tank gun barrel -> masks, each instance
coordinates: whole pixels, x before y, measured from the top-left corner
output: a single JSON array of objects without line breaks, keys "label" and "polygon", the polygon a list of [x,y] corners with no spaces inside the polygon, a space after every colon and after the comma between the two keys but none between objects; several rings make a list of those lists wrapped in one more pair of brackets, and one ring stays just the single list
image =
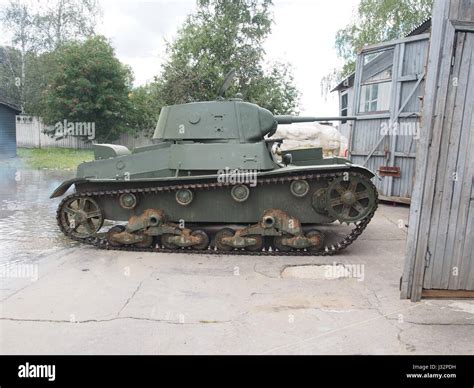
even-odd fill
[{"label": "tank gun barrel", "polygon": [[323,117],[302,116],[282,115],[276,115],[275,118],[278,124],[290,124],[294,123],[313,122],[337,121],[353,121],[357,120],[357,116],[345,116]]}]

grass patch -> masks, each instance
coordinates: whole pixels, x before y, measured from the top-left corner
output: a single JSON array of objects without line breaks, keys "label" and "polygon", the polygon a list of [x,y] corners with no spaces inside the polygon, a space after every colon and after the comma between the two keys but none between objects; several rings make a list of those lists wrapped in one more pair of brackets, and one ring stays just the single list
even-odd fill
[{"label": "grass patch", "polygon": [[85,161],[90,161],[94,160],[94,154],[92,150],[82,150],[62,148],[29,149],[26,148],[18,148],[17,151],[18,156],[25,162],[27,166],[37,169],[59,169],[72,170],[76,169],[77,165]]}]

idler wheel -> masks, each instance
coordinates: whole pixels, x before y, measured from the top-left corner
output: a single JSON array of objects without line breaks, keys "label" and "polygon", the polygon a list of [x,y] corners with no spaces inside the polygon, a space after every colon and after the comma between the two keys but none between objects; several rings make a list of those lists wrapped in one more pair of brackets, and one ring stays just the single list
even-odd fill
[{"label": "idler wheel", "polygon": [[191,233],[191,236],[196,236],[200,237],[201,241],[201,243],[197,244],[192,246],[193,249],[198,250],[203,250],[207,249],[208,246],[210,241],[208,236],[207,233],[202,230],[196,230]]},{"label": "idler wheel", "polygon": [[99,205],[94,199],[86,197],[72,197],[65,202],[61,207],[59,211],[59,215],[58,219],[60,228],[65,234],[77,239],[83,239],[94,236],[102,226],[104,219],[102,212]]},{"label": "idler wheel", "polygon": [[171,240],[175,235],[171,234],[163,234],[161,237],[161,242],[163,246],[167,249],[173,250],[178,248],[178,245],[174,244]]},{"label": "idler wheel", "polygon": [[123,244],[114,240],[114,235],[121,233],[126,230],[125,226],[121,225],[117,225],[109,229],[109,230],[106,235],[106,238],[110,246],[115,247],[119,247],[123,245]]},{"label": "idler wheel", "polygon": [[251,238],[256,240],[256,243],[253,245],[245,247],[246,250],[252,252],[257,252],[262,251],[264,243],[264,240],[262,236],[260,235],[248,235],[250,236],[246,236],[246,238]]},{"label": "idler wheel", "polygon": [[325,242],[325,235],[321,232],[317,230],[310,230],[305,236],[309,239],[319,240],[319,244],[311,246],[307,248],[309,252],[310,251],[315,252],[320,251],[324,248]]},{"label": "idler wheel", "polygon": [[281,252],[289,252],[293,249],[292,248],[288,246],[283,244],[282,241],[284,238],[288,238],[292,236],[287,235],[283,235],[274,238],[274,245],[276,249]]},{"label": "idler wheel", "polygon": [[224,228],[217,232],[215,236],[215,246],[221,251],[229,251],[233,250],[233,247],[224,243],[222,240],[227,237],[232,237],[234,236],[234,232],[232,229],[228,228]]}]

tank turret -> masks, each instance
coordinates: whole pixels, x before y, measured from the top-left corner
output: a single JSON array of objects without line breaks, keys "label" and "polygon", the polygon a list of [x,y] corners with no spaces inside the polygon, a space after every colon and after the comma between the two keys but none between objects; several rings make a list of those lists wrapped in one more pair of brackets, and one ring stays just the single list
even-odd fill
[{"label": "tank turret", "polygon": [[272,136],[275,132],[278,124],[286,124],[310,122],[356,120],[356,117],[312,117],[308,116],[274,115],[269,111],[254,104],[245,102],[240,99],[220,100],[222,101],[197,102],[163,107],[153,136],[154,140],[165,140],[177,141],[181,140],[210,141],[214,140],[240,142],[253,142],[261,140],[267,135]]},{"label": "tank turret", "polygon": [[199,141],[226,140],[236,142],[253,142],[263,139],[265,135],[276,131],[277,123],[271,112],[254,104],[237,99],[219,101],[197,102],[163,107],[153,136],[154,140],[194,140]]}]

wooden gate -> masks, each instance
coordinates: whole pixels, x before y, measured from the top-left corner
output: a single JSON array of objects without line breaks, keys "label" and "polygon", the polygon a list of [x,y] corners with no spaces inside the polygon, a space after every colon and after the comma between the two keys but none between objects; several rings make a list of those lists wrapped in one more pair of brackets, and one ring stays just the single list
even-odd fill
[{"label": "wooden gate", "polygon": [[474,138],[473,115],[474,93],[474,0],[437,1],[433,19],[433,37],[431,42],[427,84],[423,114],[423,127],[426,131],[420,145],[416,174],[417,178],[410,217],[406,264],[402,284],[402,297],[409,297],[413,300],[418,300],[423,296],[474,296],[474,246],[473,242],[474,204],[473,182],[474,172]]},{"label": "wooden gate", "polygon": [[413,187],[417,141],[420,135],[421,99],[424,93],[425,68],[428,54],[429,34],[425,33],[364,48],[357,58],[353,111],[357,117],[350,134],[349,145],[351,160],[355,163],[363,165],[378,173],[381,179],[375,183],[382,199],[409,203]]}]

